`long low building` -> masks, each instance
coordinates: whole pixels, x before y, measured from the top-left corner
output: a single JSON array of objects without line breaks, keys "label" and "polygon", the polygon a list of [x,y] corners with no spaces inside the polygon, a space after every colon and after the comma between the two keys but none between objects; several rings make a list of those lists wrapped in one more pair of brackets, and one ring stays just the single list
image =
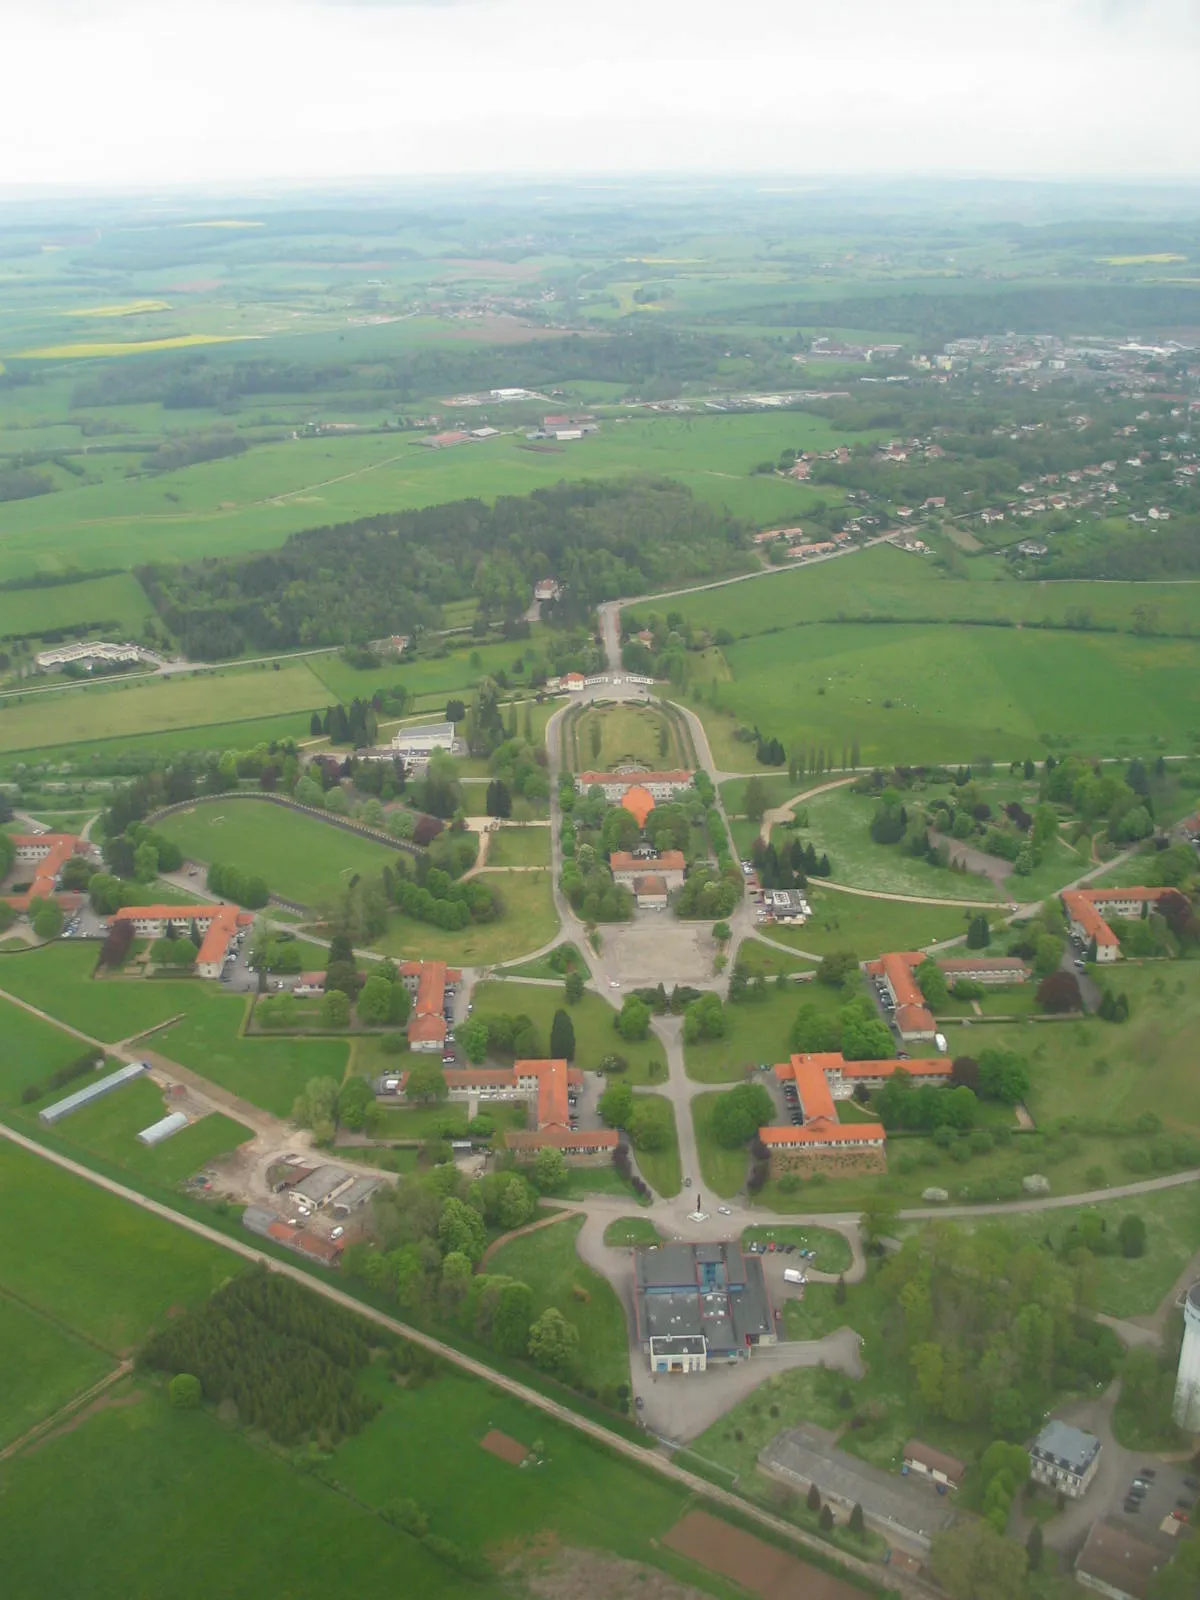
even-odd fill
[{"label": "long low building", "polygon": [[411,1050],[423,1052],[441,1051],[445,1045],[448,1026],[445,1017],[447,987],[456,987],[461,980],[462,972],[439,961],[418,962],[412,961],[401,964],[398,975],[413,999],[407,1033]]},{"label": "long low building", "polygon": [[1017,957],[995,956],[984,954],[973,957],[965,958],[938,959],[936,964],[948,983],[952,984],[959,979],[968,979],[986,985],[998,985],[1019,984],[1028,981],[1032,974],[1032,969],[1028,963]]},{"label": "long low building", "polygon": [[1095,943],[1095,960],[1099,963],[1114,963],[1120,956],[1120,941],[1108,922],[1110,917],[1122,920],[1136,920],[1143,916],[1147,907],[1152,906],[1163,896],[1175,892],[1165,887],[1135,887],[1107,889],[1063,890],[1061,897],[1071,934],[1089,944]]},{"label": "long low building", "polygon": [[40,1121],[47,1125],[53,1125],[72,1113],[88,1105],[144,1075],[148,1070],[148,1063],[141,1061],[128,1064],[101,1078],[92,1080],[84,1087],[40,1110],[38,1114]]},{"label": "long low building", "polygon": [[159,905],[122,907],[113,915],[113,922],[131,923],[136,936],[155,940],[168,936],[168,930],[181,937],[186,937],[194,924],[201,937],[196,963],[196,973],[203,978],[219,978],[229,947],[237,933],[253,924],[255,915],[232,905],[209,903],[190,906]]},{"label": "long low building", "polygon": [[14,910],[27,911],[33,899],[47,900],[56,897],[58,878],[67,862],[75,855],[87,855],[91,848],[82,837],[69,833],[48,832],[39,834],[18,833],[10,835],[14,848],[14,865],[19,868],[29,867],[32,871],[32,878],[28,889],[7,897],[7,902]]},{"label": "long low building", "polygon": [[[568,1158],[591,1161],[610,1157],[620,1140],[614,1129],[586,1131],[571,1127],[570,1092],[583,1086],[583,1072],[562,1059],[518,1059],[510,1068],[467,1065],[445,1069],[444,1075],[450,1099],[523,1100],[531,1106],[535,1127],[522,1130],[508,1130],[504,1136],[505,1145],[520,1160],[532,1160],[541,1148],[559,1149]],[[407,1083],[406,1073],[398,1075],[401,1091]]]},{"label": "long low building", "polygon": [[393,736],[391,742],[391,753],[406,760],[427,760],[432,753],[452,750],[455,740],[455,725],[451,722],[446,722],[400,728]]},{"label": "long low building", "polygon": [[655,801],[667,800],[692,786],[693,772],[682,769],[661,771],[583,772],[578,775],[575,786],[579,793],[584,794],[594,787],[601,787],[609,803],[620,803],[626,791],[634,787],[644,788]]},{"label": "long low building", "polygon": [[949,1085],[952,1065],[942,1057],[904,1061],[888,1059],[846,1061],[840,1052],[793,1054],[788,1062],[776,1064],[774,1071],[779,1084],[795,1084],[803,1123],[760,1128],[759,1137],[770,1153],[773,1168],[779,1171],[811,1171],[849,1165],[860,1171],[885,1171],[885,1129],[876,1121],[839,1121],[836,1102],[851,1098],[858,1084],[868,1089],[880,1089],[897,1070],[905,1070],[916,1087]]},{"label": "long low building", "polygon": [[38,654],[34,659],[38,669],[49,670],[72,664],[90,666],[95,663],[110,665],[138,663],[144,654],[137,646],[131,643],[116,644],[102,641],[91,641],[65,646],[56,647]]},{"label": "long low building", "polygon": [[879,960],[867,963],[865,969],[870,976],[883,979],[895,1007],[894,1022],[901,1038],[905,1043],[934,1038],[936,1031],[935,1020],[914,977],[914,969],[922,964],[927,957],[918,952],[892,952],[882,956]]}]

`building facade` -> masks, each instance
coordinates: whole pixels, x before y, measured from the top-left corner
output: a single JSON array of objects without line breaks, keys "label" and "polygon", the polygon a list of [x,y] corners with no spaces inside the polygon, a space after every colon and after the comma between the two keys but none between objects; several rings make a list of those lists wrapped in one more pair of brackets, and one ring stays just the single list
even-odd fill
[{"label": "building facade", "polygon": [[1029,1448],[1031,1477],[1036,1482],[1071,1499],[1082,1498],[1096,1473],[1102,1448],[1096,1436],[1053,1418],[1040,1432]]},{"label": "building facade", "polygon": [[1191,1433],[1200,1433],[1200,1282],[1192,1285],[1184,1299],[1184,1335],[1180,1355],[1173,1406],[1173,1417],[1178,1426]]},{"label": "building facade", "polygon": [[1115,962],[1120,956],[1119,941],[1107,919],[1134,920],[1141,918],[1169,890],[1141,886],[1115,889],[1083,890],[1063,890],[1061,898],[1071,935],[1088,943],[1095,942],[1095,961],[1104,964]]},{"label": "building facade", "polygon": [[626,790],[635,786],[642,786],[656,802],[668,800],[692,786],[693,776],[691,771],[679,769],[669,771],[581,772],[576,779],[576,790],[583,795],[596,786],[601,788],[610,803],[619,804]]},{"label": "building facade", "polygon": [[610,856],[609,865],[615,883],[635,889],[637,880],[649,874],[661,879],[668,891],[681,887],[684,881],[686,869],[686,859],[681,851],[667,850],[650,859],[641,858],[632,853],[616,851]]},{"label": "building facade", "polygon": [[167,937],[169,933],[186,938],[194,926],[201,936],[195,967],[197,975],[204,978],[219,978],[235,936],[254,922],[254,914],[232,905],[208,903],[191,906],[157,905],[121,908],[113,916],[112,921],[132,923],[135,936],[155,940]]}]

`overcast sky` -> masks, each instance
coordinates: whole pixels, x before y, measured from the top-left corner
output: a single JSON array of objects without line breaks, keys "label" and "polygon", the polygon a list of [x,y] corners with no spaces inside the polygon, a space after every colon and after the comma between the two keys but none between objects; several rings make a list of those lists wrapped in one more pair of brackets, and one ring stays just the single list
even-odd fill
[{"label": "overcast sky", "polygon": [[1188,178],[1200,175],[1200,0],[598,0],[153,0],[0,0],[5,82],[0,100],[0,184],[125,185],[455,173],[747,172]]}]

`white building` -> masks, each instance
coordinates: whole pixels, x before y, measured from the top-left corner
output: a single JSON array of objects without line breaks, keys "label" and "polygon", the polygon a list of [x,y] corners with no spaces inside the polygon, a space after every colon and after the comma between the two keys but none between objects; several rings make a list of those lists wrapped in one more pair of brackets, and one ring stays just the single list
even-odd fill
[{"label": "white building", "polygon": [[1190,1288],[1184,1301],[1184,1337],[1180,1355],[1173,1409],[1174,1420],[1183,1430],[1194,1433],[1200,1432],[1200,1282]]},{"label": "white building", "polygon": [[96,664],[120,664],[139,663],[143,654],[136,645],[130,643],[116,644],[99,641],[91,641],[54,648],[40,653],[34,658],[38,669],[48,670],[71,664],[86,665],[89,669]]},{"label": "white building", "polygon": [[427,760],[432,753],[443,751],[451,752],[455,739],[455,725],[449,721],[433,724],[403,727],[394,734],[391,743],[392,754],[407,760]]}]

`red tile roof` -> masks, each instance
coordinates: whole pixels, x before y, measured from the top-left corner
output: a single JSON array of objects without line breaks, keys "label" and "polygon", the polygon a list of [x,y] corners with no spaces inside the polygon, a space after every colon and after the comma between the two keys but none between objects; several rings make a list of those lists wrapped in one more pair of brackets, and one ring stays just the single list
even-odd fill
[{"label": "red tile roof", "polygon": [[79,836],[67,833],[46,833],[40,834],[10,834],[14,848],[46,847],[46,855],[29,864],[34,869],[29,891],[8,898],[8,902],[15,910],[26,910],[33,899],[51,899],[55,893],[55,880],[68,859],[87,844]]},{"label": "red tile roof", "polygon": [[690,770],[677,769],[664,771],[619,773],[587,771],[580,774],[579,782],[585,789],[595,786],[622,784],[629,787],[653,783],[686,786],[692,782],[693,774]]},{"label": "red tile roof", "polygon": [[641,860],[629,852],[613,851],[609,861],[610,868],[614,874],[619,872],[634,873],[684,871],[686,866],[686,859],[683,853],[677,850],[668,850],[660,853],[658,857],[651,860]]},{"label": "red tile roof", "polygon": [[668,893],[666,879],[659,875],[651,874],[635,878],[633,886],[636,894],[643,896],[664,896]]},{"label": "red tile roof", "polygon": [[647,789],[638,783],[625,790],[620,802],[621,806],[633,815],[640,829],[644,827],[647,818],[655,808],[655,801]]},{"label": "red tile roof", "polygon": [[828,1074],[840,1075],[843,1080],[887,1078],[901,1068],[917,1078],[936,1076],[948,1081],[952,1071],[951,1062],[941,1057],[904,1062],[894,1059],[846,1061],[839,1051],[793,1055],[788,1062],[776,1064],[774,1070],[779,1082],[795,1082],[805,1120],[802,1126],[760,1128],[759,1135],[765,1145],[842,1143],[866,1140],[883,1142],[885,1132],[881,1124],[859,1122],[843,1123],[839,1121]]},{"label": "red tile roof", "polygon": [[884,955],[877,961],[867,964],[867,972],[885,977],[896,1004],[895,1022],[903,1035],[931,1033],[935,1030],[935,1021],[913,976],[913,969],[927,959],[920,952],[892,952]]},{"label": "red tile roof", "polygon": [[130,906],[120,908],[113,916],[113,921],[128,921],[155,920],[177,924],[194,922],[204,928],[197,957],[197,963],[211,964],[222,961],[235,932],[254,923],[254,914],[228,904],[205,903],[191,906],[169,905]]}]

